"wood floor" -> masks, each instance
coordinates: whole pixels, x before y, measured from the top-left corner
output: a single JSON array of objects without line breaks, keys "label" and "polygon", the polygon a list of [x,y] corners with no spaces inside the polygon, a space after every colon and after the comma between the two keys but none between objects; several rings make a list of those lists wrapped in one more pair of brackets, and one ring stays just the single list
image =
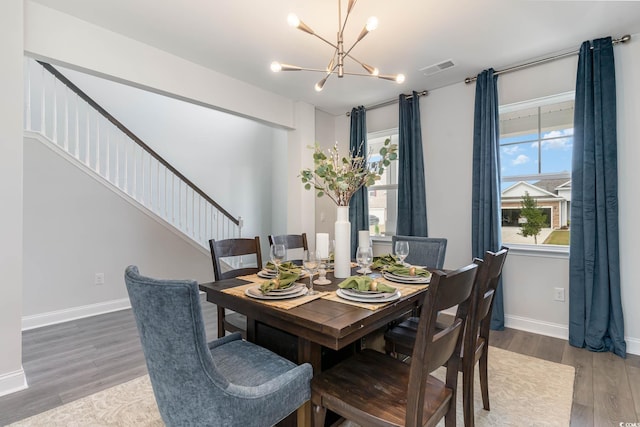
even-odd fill
[{"label": "wood floor", "polygon": [[[130,310],[117,312],[23,332],[23,365],[29,385],[28,389],[0,398],[0,425],[8,424],[135,378],[147,372],[133,316]],[[629,355],[626,361],[610,353],[594,353],[571,347],[564,340],[508,329],[500,332],[492,332],[490,344],[504,349],[551,361],[575,366],[576,373],[571,421],[571,426],[618,426],[622,423],[638,423],[640,419],[640,356]],[[203,306],[207,336],[210,340],[216,337],[216,311],[214,305],[204,302]]]}]

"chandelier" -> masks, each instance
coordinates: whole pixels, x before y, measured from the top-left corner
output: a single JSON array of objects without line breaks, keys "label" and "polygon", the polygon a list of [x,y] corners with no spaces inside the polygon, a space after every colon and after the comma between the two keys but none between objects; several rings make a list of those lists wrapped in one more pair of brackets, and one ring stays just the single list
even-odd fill
[{"label": "chandelier", "polygon": [[[339,79],[345,75],[368,76],[403,83],[405,79],[404,74],[388,75],[380,74],[377,68],[362,62],[353,56],[351,52],[356,45],[370,32],[377,28],[378,22],[377,17],[370,17],[356,40],[350,48],[345,51],[343,40],[343,33],[347,23],[349,15],[357,0],[349,0],[344,21],[342,21],[342,13],[341,0],[338,0],[338,26],[337,39],[335,44],[317,34],[307,25],[303,22],[293,13],[289,14],[288,19],[289,25],[316,37],[334,48],[334,52],[330,60],[326,69],[322,69],[306,68],[272,61],[271,70],[275,72],[286,71],[312,71],[325,73],[325,75],[315,86],[315,91],[321,91],[327,80],[332,74],[336,74]],[[346,72],[344,68],[344,63],[347,58],[351,59],[367,71],[367,73]]]}]

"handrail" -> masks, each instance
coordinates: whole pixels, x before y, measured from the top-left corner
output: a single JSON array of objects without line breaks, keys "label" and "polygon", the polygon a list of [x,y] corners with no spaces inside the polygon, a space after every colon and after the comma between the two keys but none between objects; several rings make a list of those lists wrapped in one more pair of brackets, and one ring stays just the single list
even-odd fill
[{"label": "handrail", "polygon": [[50,64],[40,61],[36,61],[41,65],[49,72],[91,106],[143,149],[174,174],[183,181],[208,202],[214,206],[227,218],[236,225],[239,225],[239,219],[234,217],[192,182],[182,174],[138,137],[78,87]]}]

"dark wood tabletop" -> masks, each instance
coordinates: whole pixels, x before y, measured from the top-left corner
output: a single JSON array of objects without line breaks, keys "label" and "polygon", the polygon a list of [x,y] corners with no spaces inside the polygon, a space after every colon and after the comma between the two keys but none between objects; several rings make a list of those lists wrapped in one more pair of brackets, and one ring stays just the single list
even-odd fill
[{"label": "dark wood tabletop", "polygon": [[[259,336],[261,324],[270,326],[298,338],[298,352],[297,363],[310,362],[316,371],[321,369],[318,350],[304,347],[322,346],[334,350],[340,350],[382,327],[421,304],[425,290],[406,296],[375,311],[321,298],[288,310],[273,307],[258,300],[233,295],[221,291],[228,288],[245,284],[249,282],[239,279],[228,279],[220,281],[200,284],[200,289],[206,293],[207,300],[248,316],[247,339],[254,342],[262,341]],[[315,289],[322,291],[335,291],[341,279],[335,279],[330,272],[326,277],[332,281],[332,285],[320,286],[315,284]]]}]

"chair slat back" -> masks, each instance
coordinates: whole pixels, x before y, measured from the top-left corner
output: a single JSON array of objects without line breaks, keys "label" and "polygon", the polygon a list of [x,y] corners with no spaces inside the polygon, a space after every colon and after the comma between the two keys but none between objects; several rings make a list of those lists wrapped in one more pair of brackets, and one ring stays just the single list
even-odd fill
[{"label": "chair slat back", "polygon": [[[246,238],[241,238],[218,240],[210,239],[210,245],[214,274],[215,280],[221,280],[250,274],[254,274],[261,270],[262,266],[262,261],[259,237],[257,235],[254,239]],[[221,262],[222,258],[248,255],[255,254],[257,267],[245,267],[227,271],[223,271]]]},{"label": "chair slat back", "polygon": [[508,251],[507,247],[502,249],[496,253],[488,251],[486,252],[484,260],[485,268],[484,267],[483,281],[479,283],[479,292],[483,297],[478,306],[478,318],[483,319],[488,315],[493,301],[493,296],[499,283]]},{"label": "chair slat back", "polygon": [[486,251],[484,259],[484,264],[486,264],[486,270],[483,274],[483,279],[478,285],[478,293],[484,297],[479,299],[476,307],[471,306],[473,318],[476,323],[475,328],[479,329],[480,336],[488,336],[490,325],[495,292],[500,282],[503,269],[508,252],[508,248],[503,247],[497,252]]},{"label": "chair slat back", "polygon": [[[466,321],[471,292],[474,284],[478,266],[474,263],[449,273],[434,270],[428,292],[425,295],[417,330],[416,339],[411,360],[406,419],[406,426],[422,426],[422,421],[427,375],[436,368],[447,362],[447,385],[455,390],[457,383],[457,374],[464,326]],[[441,310],[457,306],[459,307],[453,324],[435,335],[437,313]],[[449,373],[454,371],[455,375]]]},{"label": "chair slat back", "polygon": [[288,234],[290,235],[276,235],[278,236],[270,235],[268,237],[270,247],[274,242],[278,244],[284,244],[287,249],[296,249],[300,248],[304,250],[308,250],[308,245],[307,240],[306,233],[303,233],[299,235]]},{"label": "chair slat back", "polygon": [[409,253],[405,261],[411,264],[424,266],[436,269],[443,269],[447,244],[447,239],[443,238],[437,238],[410,236],[405,236],[397,235],[392,237],[392,250],[395,255],[395,245],[396,241],[407,241],[409,245]]}]

